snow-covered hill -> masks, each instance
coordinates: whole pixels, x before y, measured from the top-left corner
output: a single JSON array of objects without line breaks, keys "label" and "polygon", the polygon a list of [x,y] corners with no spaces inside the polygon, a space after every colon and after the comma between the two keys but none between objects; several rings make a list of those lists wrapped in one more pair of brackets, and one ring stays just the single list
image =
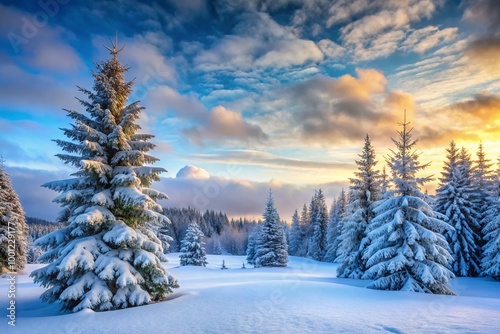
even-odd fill
[{"label": "snow-covered hill", "polygon": [[[486,278],[459,278],[452,281],[453,289],[459,296],[430,295],[407,292],[379,291],[363,288],[370,282],[335,278],[336,265],[290,256],[288,268],[242,268],[243,256],[208,255],[208,267],[179,267],[179,254],[168,254],[170,262],[165,265],[178,280],[181,286],[166,301],[151,305],[116,311],[97,313],[90,311],[60,315],[58,305],[48,305],[40,302],[39,296],[43,289],[33,284],[27,274],[41,265],[29,265],[17,279],[17,311],[16,327],[7,326],[7,275],[0,279],[0,304],[4,314],[1,318],[0,333],[56,334],[61,333],[287,333],[370,333],[374,332],[409,333],[497,333],[500,326],[500,283]],[[223,258],[229,270],[220,270]]]}]

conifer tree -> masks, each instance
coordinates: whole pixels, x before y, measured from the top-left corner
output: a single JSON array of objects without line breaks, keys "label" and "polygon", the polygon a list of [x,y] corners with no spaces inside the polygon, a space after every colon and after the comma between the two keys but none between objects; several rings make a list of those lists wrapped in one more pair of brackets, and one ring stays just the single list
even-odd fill
[{"label": "conifer tree", "polygon": [[43,186],[61,193],[54,201],[64,206],[58,220],[69,224],[39,239],[36,243],[47,252],[38,260],[51,263],[31,273],[34,281],[49,289],[42,294],[42,299],[50,303],[60,301],[63,309],[75,311],[86,309],[101,311],[124,308],[146,304],[163,299],[177,284],[176,280],[166,272],[161,263],[164,258],[161,242],[150,228],[151,224],[169,223],[168,218],[162,214],[162,209],[156,200],[169,198],[164,194],[149,187],[165,169],[146,165],[155,163],[159,160],[146,153],[156,146],[150,142],[152,135],[138,133],[139,127],[136,123],[143,108],[136,102],[126,105],[133,83],[124,81],[124,74],[128,69],[123,67],[117,58],[118,52],[116,40],[110,49],[111,59],[95,64],[93,91],[78,88],[89,100],[79,100],[87,113],[70,110],[66,110],[73,123],[70,128],[62,130],[71,141],[54,140],[66,153],[56,155],[65,163],[74,166],[77,170],[71,179],[47,183]]},{"label": "conifer tree", "polygon": [[479,244],[479,237],[475,231],[479,229],[479,219],[480,215],[476,212],[473,201],[475,191],[471,183],[471,173],[469,159],[467,152],[464,149],[460,155],[456,145],[453,140],[447,150],[447,160],[443,169],[439,187],[436,194],[436,200],[434,206],[435,210],[446,216],[448,225],[449,223],[455,230],[446,233],[445,236],[449,242],[452,256],[453,256],[452,267],[454,273],[459,276],[476,276],[480,273]]},{"label": "conifer tree", "polygon": [[425,196],[418,187],[430,178],[420,178],[415,174],[428,166],[418,163],[419,154],[414,150],[418,140],[413,140],[405,118],[402,131],[398,131],[399,139],[393,141],[396,146],[396,150],[391,150],[391,156],[386,160],[391,170],[394,189],[374,210],[376,215],[369,227],[367,235],[368,246],[364,256],[367,268],[363,278],[375,280],[367,287],[384,290],[400,290],[430,293],[453,294],[448,281],[455,275],[447,268],[448,263],[452,258],[448,251],[448,244],[441,232],[454,229],[440,219],[441,215],[435,213],[429,204],[425,202]]},{"label": "conifer tree", "polygon": [[302,233],[301,229],[300,222],[297,210],[296,209],[292,218],[292,224],[290,232],[288,250],[289,255],[297,255],[302,245]]},{"label": "conifer tree", "polygon": [[477,158],[474,162],[473,167],[472,184],[475,190],[475,203],[476,209],[479,214],[480,227],[474,231],[480,236],[480,246],[484,246],[484,236],[482,230],[488,222],[487,211],[491,208],[492,204],[491,192],[492,188],[492,173],[491,169],[492,165],[486,157],[482,143],[480,143],[476,154]]},{"label": "conifer tree", "polygon": [[309,241],[306,237],[307,233],[307,229],[309,220],[309,213],[308,208],[306,204],[304,204],[301,213],[299,223],[301,234],[301,244],[297,251],[295,255],[298,256],[306,256],[307,254],[308,242]]},{"label": "conifer tree", "polygon": [[380,177],[379,173],[375,168],[377,163],[373,146],[371,144],[369,136],[366,134],[363,152],[359,155],[360,160],[356,161],[359,170],[355,174],[356,178],[352,178],[350,187],[351,199],[346,209],[346,214],[343,223],[342,231],[339,237],[340,241],[336,262],[340,262],[341,264],[337,271],[337,277],[360,279],[365,271],[365,262],[362,257],[365,250],[362,242],[366,235],[366,231],[374,215],[373,211],[374,203],[380,199]]},{"label": "conifer tree", "polygon": [[192,222],[188,227],[185,237],[182,241],[181,246],[180,265],[183,266],[189,265],[198,266],[206,266],[207,262],[205,249],[204,246],[204,235],[196,222]]},{"label": "conifer tree", "polygon": [[249,234],[248,239],[246,255],[247,255],[246,259],[249,264],[255,265],[256,249],[256,244],[260,231],[260,226],[256,226],[253,231]]},{"label": "conifer tree", "polygon": [[264,217],[255,246],[255,267],[285,267],[288,261],[287,242],[283,226],[280,221],[279,215],[274,205],[274,200],[271,191],[270,191],[263,217]]},{"label": "conifer tree", "polygon": [[485,217],[484,219],[485,225],[482,231],[484,236],[485,245],[483,247],[481,266],[483,276],[489,276],[497,280],[500,280],[500,158],[498,161],[498,166],[492,184],[492,189],[491,206],[485,213]]},{"label": "conifer tree", "polygon": [[11,272],[17,272],[25,267],[26,262],[27,242],[27,235],[26,218],[18,197],[12,186],[9,175],[5,172],[2,159],[0,157],[0,273],[8,271]]},{"label": "conifer tree", "polygon": [[342,188],[341,192],[336,200],[332,204],[329,219],[327,234],[327,248],[325,256],[325,261],[330,262],[335,262],[340,243],[340,237],[343,225],[343,218],[348,204],[347,201],[347,197],[344,189]]},{"label": "conifer tree", "polygon": [[324,261],[327,248],[327,233],[329,218],[324,196],[322,191],[320,188],[316,193],[311,205],[311,211],[310,209],[312,233],[309,243],[308,254],[312,259],[319,261]]}]

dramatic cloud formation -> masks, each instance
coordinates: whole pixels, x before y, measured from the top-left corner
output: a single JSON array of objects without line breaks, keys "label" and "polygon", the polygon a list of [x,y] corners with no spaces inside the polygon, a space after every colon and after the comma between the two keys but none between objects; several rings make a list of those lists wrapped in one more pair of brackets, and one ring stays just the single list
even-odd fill
[{"label": "dramatic cloud formation", "polygon": [[242,15],[240,23],[235,26],[233,35],[227,35],[216,43],[209,49],[203,51],[195,57],[195,63],[200,70],[207,71],[230,69],[248,69],[254,67],[284,67],[294,65],[301,65],[309,61],[319,61],[323,60],[323,54],[314,42],[298,38],[290,31],[275,22],[267,13],[248,13]]},{"label": "dramatic cloud formation", "polygon": [[229,140],[246,141],[255,140],[259,141],[266,140],[268,137],[258,125],[251,124],[244,119],[241,114],[235,111],[229,110],[222,106],[218,106],[210,110],[209,113],[202,118],[197,120],[201,124],[184,130],[184,133],[194,142],[199,145],[201,145],[207,141],[216,142],[222,139]]},{"label": "dramatic cloud formation", "polygon": [[[15,178],[29,213],[55,216],[50,201],[54,196],[37,186],[50,179],[65,178],[74,171],[53,156],[61,151],[51,139],[63,138],[59,128],[68,127],[71,121],[61,108],[85,111],[74,97],[84,98],[75,85],[92,89],[92,62],[109,58],[109,52],[101,46],[118,32],[118,43],[127,47],[118,56],[124,65],[130,66],[125,79],[135,81],[129,102],[138,100],[145,109],[139,120],[143,132],[153,134],[156,147],[152,154],[160,158],[162,168],[180,170],[177,177],[162,179],[159,185],[172,199],[166,205],[192,205],[195,197],[200,209],[226,210],[231,214],[260,216],[268,188],[272,187],[287,217],[312,196],[314,188],[321,186],[331,195],[339,192],[352,174],[365,134],[369,134],[382,161],[405,110],[426,159],[434,161],[429,174],[438,174],[445,148],[451,138],[473,150],[481,140],[492,156],[500,154],[498,113],[500,90],[500,2],[493,0],[464,0],[460,2],[440,0],[309,0],[201,0],[129,1],[89,0],[58,2],[58,8],[47,9],[44,1],[1,3],[0,9],[0,152]],[[39,199],[39,190],[48,197]]]},{"label": "dramatic cloud formation", "polygon": [[466,50],[466,54],[470,57],[473,62],[476,62],[488,69],[500,73],[500,36],[493,36],[489,37],[485,37],[474,41],[469,44]]},{"label": "dramatic cloud formation", "polygon": [[379,97],[386,95],[388,103],[395,107],[395,95],[405,93],[394,93],[387,90],[387,82],[385,76],[379,71],[372,69],[356,69],[357,78],[347,74],[337,78],[318,76],[292,87],[284,92],[284,98],[289,101],[293,101],[289,108],[294,111],[294,122],[306,142],[327,143],[333,144],[354,140],[361,140],[367,132],[377,136],[387,133],[387,125],[393,126],[395,120],[394,113],[399,111],[384,110],[383,99]]},{"label": "dramatic cloud formation", "polygon": [[[445,145],[454,139],[460,138],[464,142],[475,142],[496,140],[500,131],[500,116],[498,112],[500,109],[500,96],[487,94],[477,94],[472,98],[452,104],[439,112],[440,116],[435,118],[436,123],[444,125],[441,127],[425,127],[422,132],[421,139],[425,141],[430,141],[434,144]],[[481,128],[481,132],[477,131]]]},{"label": "dramatic cloud formation", "polygon": [[478,63],[483,66],[488,70],[492,70],[499,74],[500,68],[499,62],[498,60],[500,56],[500,2],[493,0],[478,0],[476,1],[465,1],[465,3],[469,5],[465,11],[464,18],[475,23],[486,27],[487,31],[478,38],[472,41],[467,47],[465,51],[472,61]]}]

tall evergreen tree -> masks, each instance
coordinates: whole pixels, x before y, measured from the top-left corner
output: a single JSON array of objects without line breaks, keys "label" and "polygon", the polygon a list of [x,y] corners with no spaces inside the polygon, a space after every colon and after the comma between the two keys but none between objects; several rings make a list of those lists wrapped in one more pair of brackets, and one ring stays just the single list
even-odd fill
[{"label": "tall evergreen tree", "polygon": [[113,58],[96,64],[97,71],[93,73],[94,81],[93,92],[79,87],[89,100],[79,100],[86,110],[86,114],[67,109],[68,115],[74,122],[69,129],[63,129],[64,133],[71,141],[54,140],[67,154],[57,154],[62,161],[77,168],[74,178],[46,183],[45,187],[61,193],[54,201],[64,206],[58,221],[67,221],[69,225],[38,239],[37,244],[47,251],[39,260],[52,263],[31,273],[34,281],[49,289],[42,294],[42,300],[49,302],[60,301],[63,309],[75,311],[86,309],[101,311],[141,305],[160,300],[177,286],[176,280],[166,272],[161,263],[164,258],[161,242],[150,228],[150,224],[168,222],[156,200],[169,198],[164,194],[149,188],[153,181],[157,181],[164,168],[145,166],[159,160],[146,153],[156,146],[148,141],[155,136],[137,133],[140,128],[136,123],[143,108],[136,102],[126,105],[133,82],[125,82],[124,73],[128,70],[120,64],[117,56],[119,51],[115,42],[109,49]]},{"label": "tall evergreen tree", "polygon": [[263,217],[264,217],[255,245],[255,267],[286,267],[288,260],[287,243],[283,225],[281,224],[278,212],[274,206],[274,201],[271,190],[270,192]]},{"label": "tall evergreen tree", "polygon": [[480,227],[474,231],[480,236],[480,246],[484,246],[484,236],[482,230],[488,222],[487,221],[487,211],[491,208],[492,204],[491,192],[492,188],[492,173],[491,169],[492,165],[489,159],[487,159],[482,143],[480,143],[476,155],[478,159],[474,161],[473,168],[473,186],[475,190],[475,203],[476,209],[480,215],[479,219],[480,223]]},{"label": "tall evergreen tree", "polygon": [[26,263],[27,235],[27,231],[25,215],[16,193],[12,187],[11,181],[9,175],[4,171],[3,162],[0,158],[0,273],[5,271],[16,272],[24,268]]},{"label": "tall evergreen tree", "polygon": [[380,177],[379,173],[375,168],[377,163],[373,146],[371,144],[369,136],[366,134],[363,150],[356,162],[358,170],[355,174],[356,177],[350,179],[351,184],[350,188],[351,200],[346,209],[346,215],[343,221],[342,233],[339,238],[340,242],[336,262],[341,262],[341,266],[338,267],[337,276],[347,278],[361,278],[365,271],[365,262],[362,257],[365,250],[362,241],[365,237],[367,228],[374,216],[373,209],[374,203],[380,199]]},{"label": "tall evergreen tree", "polygon": [[304,228],[305,248],[305,256],[310,256],[311,239],[314,233],[314,222],[316,218],[318,212],[317,199],[317,195],[318,191],[316,189],[310,202],[307,214],[307,222]]},{"label": "tall evergreen tree", "polygon": [[436,199],[434,206],[435,210],[446,216],[448,222],[455,230],[446,233],[445,236],[449,242],[452,256],[453,256],[452,267],[454,273],[459,276],[476,276],[480,273],[479,244],[479,237],[475,231],[479,229],[479,220],[480,216],[476,211],[473,201],[475,191],[471,183],[471,174],[470,165],[468,159],[468,155],[465,150],[460,154],[453,140],[447,150],[447,160],[443,169],[439,187],[437,190]]},{"label": "tall evergreen tree", "polygon": [[192,222],[188,227],[185,237],[182,241],[181,246],[180,265],[183,266],[189,265],[198,266],[206,266],[207,262],[205,249],[204,246],[204,235],[200,228],[196,222]]},{"label": "tall evergreen tree", "polygon": [[374,279],[369,288],[388,290],[400,290],[431,293],[448,294],[453,294],[448,281],[455,275],[447,268],[448,263],[452,258],[448,251],[448,244],[441,232],[454,229],[440,219],[441,215],[435,213],[428,203],[424,201],[425,196],[418,187],[430,178],[417,178],[416,173],[428,166],[418,163],[419,154],[414,150],[418,140],[412,140],[411,130],[407,129],[406,118],[402,125],[402,131],[398,131],[399,139],[393,141],[396,146],[396,150],[391,150],[391,156],[386,160],[392,172],[392,180],[395,188],[374,210],[376,215],[369,227],[367,236],[369,243],[364,258],[368,269],[363,276],[364,279]]},{"label": "tall evergreen tree", "polygon": [[483,254],[481,265],[482,275],[491,277],[497,280],[500,280],[500,160],[499,158],[498,166],[492,184],[491,206],[485,213],[484,221],[485,225],[482,231],[484,236],[485,245],[483,247]]},{"label": "tall evergreen tree", "polygon": [[259,228],[257,226],[252,233],[249,234],[248,239],[246,254],[247,255],[246,259],[247,263],[254,265],[255,265],[256,247],[256,242],[258,235]]},{"label": "tall evergreen tree", "polygon": [[296,209],[292,218],[292,224],[290,232],[288,247],[288,251],[289,255],[297,255],[297,254],[302,246],[302,232],[300,224],[300,222],[297,210]]},{"label": "tall evergreen tree", "polygon": [[316,193],[311,205],[312,207],[310,211],[311,218],[312,234],[309,242],[308,255],[313,259],[319,261],[323,261],[327,250],[327,233],[329,217],[324,195],[320,188]]},{"label": "tall evergreen tree", "polygon": [[301,242],[302,240],[300,247],[297,249],[296,256],[306,256],[307,254],[308,242],[309,241],[306,236],[307,234],[307,230],[309,219],[309,213],[308,208],[306,204],[304,204],[300,216],[300,221],[299,219],[301,234]]},{"label": "tall evergreen tree", "polygon": [[342,188],[341,192],[336,200],[332,204],[329,219],[327,234],[327,248],[325,256],[325,261],[330,262],[335,262],[340,243],[340,237],[343,225],[343,218],[345,214],[348,203],[346,194],[344,189]]}]

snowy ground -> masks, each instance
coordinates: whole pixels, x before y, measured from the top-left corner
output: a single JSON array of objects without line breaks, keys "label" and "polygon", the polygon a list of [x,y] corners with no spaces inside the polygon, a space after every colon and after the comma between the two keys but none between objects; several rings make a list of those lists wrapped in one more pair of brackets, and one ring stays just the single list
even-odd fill
[{"label": "snowy ground", "polygon": [[[0,333],[52,334],[61,333],[306,333],[335,333],[339,332],[358,333],[386,332],[391,333],[498,333],[500,326],[500,283],[484,278],[461,278],[453,280],[453,288],[460,296],[447,296],[372,290],[364,288],[369,282],[334,278],[336,264],[321,263],[303,258],[291,257],[288,268],[241,268],[245,257],[237,256],[208,256],[209,265],[205,268],[195,267],[178,267],[178,254],[168,254],[169,262],[164,265],[177,278],[181,287],[164,302],[151,305],[116,311],[102,312],[83,311],[75,314],[59,314],[59,306],[40,303],[38,298],[43,289],[33,284],[27,273],[41,265],[28,265],[23,275],[17,277],[17,292],[16,327],[7,326],[8,284],[5,274],[0,280],[0,308],[4,314],[0,318]],[[220,270],[222,259],[224,259],[229,270]]]}]

